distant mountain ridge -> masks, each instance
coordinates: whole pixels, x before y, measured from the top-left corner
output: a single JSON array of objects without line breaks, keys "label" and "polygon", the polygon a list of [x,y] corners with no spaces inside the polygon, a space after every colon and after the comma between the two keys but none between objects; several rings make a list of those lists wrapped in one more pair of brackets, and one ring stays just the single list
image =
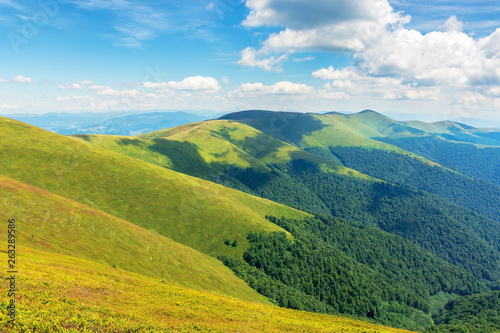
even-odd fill
[{"label": "distant mountain ridge", "polygon": [[206,120],[207,118],[203,116],[182,111],[175,112],[157,111],[118,111],[112,112],[56,113],[49,113],[40,115],[36,114],[20,114],[9,115],[8,117],[14,119],[63,135],[80,134],[98,134],[121,135],[135,135],[177,126],[189,123]]}]

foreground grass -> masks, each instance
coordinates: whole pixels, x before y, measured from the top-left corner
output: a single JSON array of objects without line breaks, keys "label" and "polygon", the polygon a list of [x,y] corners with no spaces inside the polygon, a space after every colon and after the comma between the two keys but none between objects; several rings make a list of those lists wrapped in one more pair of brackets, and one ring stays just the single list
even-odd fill
[{"label": "foreground grass", "polygon": [[[107,265],[174,283],[190,288],[251,301],[269,303],[266,298],[259,294],[238,278],[218,260],[195,250],[108,214],[32,186],[8,178],[0,175],[0,222],[13,218],[17,220],[17,228],[16,233],[19,245],[23,248],[28,248],[73,256]],[[7,244],[7,232],[0,232],[0,244]]]},{"label": "foreground grass", "polygon": [[[345,318],[284,309],[268,305],[247,302],[188,289],[136,274],[71,257],[23,248],[18,254],[17,301],[18,311],[16,325],[9,331],[18,332],[276,332],[408,332]],[[1,312],[0,321],[3,329],[7,321],[5,310],[8,300],[3,291],[0,295]],[[1,289],[7,290],[7,281],[2,279]]]}]

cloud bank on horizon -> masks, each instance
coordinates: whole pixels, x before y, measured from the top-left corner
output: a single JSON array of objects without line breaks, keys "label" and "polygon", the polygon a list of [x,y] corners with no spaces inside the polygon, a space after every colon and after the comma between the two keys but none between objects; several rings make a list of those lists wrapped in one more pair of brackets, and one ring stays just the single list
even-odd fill
[{"label": "cloud bank on horizon", "polygon": [[144,1],[120,0],[48,0],[34,1],[0,0],[0,34],[5,36],[1,43],[0,93],[0,113],[26,112],[173,109],[229,111],[256,108],[304,111],[359,110],[368,109],[439,115],[443,118],[473,117],[500,121],[500,5],[492,1],[437,1],[430,5],[425,1],[367,0],[198,0]]}]

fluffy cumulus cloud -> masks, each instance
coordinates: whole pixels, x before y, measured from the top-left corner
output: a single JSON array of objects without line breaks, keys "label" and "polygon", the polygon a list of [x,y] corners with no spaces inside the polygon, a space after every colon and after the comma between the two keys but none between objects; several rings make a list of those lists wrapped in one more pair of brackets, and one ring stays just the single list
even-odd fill
[{"label": "fluffy cumulus cloud", "polygon": [[58,86],[59,89],[83,89],[88,88],[88,86],[93,85],[93,82],[89,80],[81,80],[77,82],[67,82],[63,84]]},{"label": "fluffy cumulus cloud", "polygon": [[268,71],[275,71],[280,72],[282,63],[288,58],[288,54],[284,54],[278,57],[272,56],[263,59],[259,59],[260,55],[258,53],[255,49],[251,47],[247,47],[242,51],[240,61],[239,59],[238,64],[242,66],[255,67],[261,68]]},{"label": "fluffy cumulus cloud", "polygon": [[500,30],[487,37],[475,40],[471,36],[459,31],[436,31],[424,34],[415,30],[399,29],[385,35],[378,43],[354,55],[359,64],[359,67],[368,74],[376,76],[397,76],[420,85],[437,85],[441,84],[454,87],[474,86],[488,84],[496,84],[500,82],[500,71],[498,70],[500,63],[498,44],[490,42],[500,37]]},{"label": "fluffy cumulus cloud", "polygon": [[214,77],[194,76],[185,78],[181,81],[157,82],[146,82],[142,85],[146,88],[155,89],[162,91],[182,90],[189,91],[217,91],[221,89],[221,87],[219,83]]},{"label": "fluffy cumulus cloud", "polygon": [[252,62],[243,60],[250,55],[255,59],[253,63],[265,63],[267,66],[257,66],[270,71],[274,66],[273,61],[279,58],[272,53],[284,53],[308,50],[331,51],[360,51],[377,39],[389,27],[395,28],[409,21],[408,17],[395,12],[386,0],[296,0],[292,2],[285,0],[247,0],[246,5],[251,11],[243,23],[246,27],[275,26],[285,28],[279,32],[270,34],[259,50],[248,48],[243,51],[240,64],[251,66]]},{"label": "fluffy cumulus cloud", "polygon": [[31,78],[20,75],[16,76],[13,80],[14,82],[21,83],[31,83],[32,81],[32,79]]},{"label": "fluffy cumulus cloud", "polygon": [[[178,108],[205,109],[210,106],[215,109],[220,108],[220,97],[217,93],[224,93],[218,81],[214,77],[192,76],[179,81],[159,82],[148,81],[143,83],[136,82],[118,83],[113,86],[98,84],[88,80],[82,80],[74,82],[67,82],[58,86],[62,90],[71,92],[71,95],[59,96],[55,98],[60,110],[122,110],[126,109],[133,110],[143,110],[165,108]],[[229,78],[223,78],[224,82],[229,82]],[[73,94],[78,90],[80,95]]]},{"label": "fluffy cumulus cloud", "polygon": [[132,97],[130,98],[141,96],[142,94],[140,91],[136,90],[116,90],[112,88],[108,87],[105,87],[105,88],[97,92],[97,94],[102,95],[115,96]]},{"label": "fluffy cumulus cloud", "polygon": [[488,36],[477,38],[463,32],[464,24],[456,16],[452,16],[431,32],[425,34],[405,27],[411,18],[401,13],[395,12],[387,0],[246,0],[245,4],[251,11],[242,23],[249,28],[268,26],[278,27],[281,31],[269,34],[262,42],[259,49],[248,47],[242,51],[239,65],[257,67],[268,71],[280,69],[283,63],[292,58],[289,54],[306,51],[347,52],[354,57],[354,66],[337,69],[330,67],[321,68],[311,74],[315,78],[329,80],[325,87],[328,91],[342,92],[352,95],[364,90],[365,94],[387,99],[437,100],[446,98],[451,102],[479,105],[487,102],[495,104],[500,84],[500,28]]},{"label": "fluffy cumulus cloud", "polygon": [[314,88],[310,86],[303,84],[294,83],[287,81],[276,82],[274,85],[265,85],[259,82],[255,83],[245,83],[241,85],[235,92],[241,93],[264,94],[292,94],[296,95],[305,94],[309,94],[313,92]]},{"label": "fluffy cumulus cloud", "polygon": [[329,91],[343,92],[351,96],[367,98],[393,100],[401,99],[437,101],[443,97],[441,89],[433,87],[421,87],[414,84],[404,82],[401,78],[378,76],[368,76],[356,67],[349,67],[340,69],[336,69],[331,66],[328,68],[323,68],[312,73],[313,78],[323,79],[332,81],[325,84],[324,88]]},{"label": "fluffy cumulus cloud", "polygon": [[[280,0],[246,1],[251,11],[244,24],[248,26],[276,25],[282,28],[280,32],[269,34],[259,49],[245,50],[255,54],[255,62],[286,56],[277,66],[281,67],[284,61],[294,58],[289,54],[306,51],[348,52],[346,56],[352,56],[354,61],[352,66],[344,68],[323,67],[313,72],[311,77],[328,81],[317,95],[324,98],[328,96],[341,99],[364,100],[374,105],[377,100],[402,100],[417,101],[430,109],[450,110],[463,116],[473,117],[477,111],[488,117],[500,106],[500,28],[482,39],[463,32],[464,24],[454,15],[436,26],[436,30],[424,34],[416,30],[405,28],[410,18],[394,11],[386,0],[365,2],[361,0],[347,4],[343,1],[329,1],[329,5],[342,9],[351,7],[343,18],[322,19],[330,8],[321,1],[315,1],[303,17],[303,21],[292,22],[294,7],[298,12],[305,10],[301,1],[293,1],[287,11],[281,12],[275,9],[282,5]],[[277,67],[273,65],[261,68],[269,70]],[[315,10],[317,19],[311,19]],[[368,12],[362,9],[371,8]]]}]

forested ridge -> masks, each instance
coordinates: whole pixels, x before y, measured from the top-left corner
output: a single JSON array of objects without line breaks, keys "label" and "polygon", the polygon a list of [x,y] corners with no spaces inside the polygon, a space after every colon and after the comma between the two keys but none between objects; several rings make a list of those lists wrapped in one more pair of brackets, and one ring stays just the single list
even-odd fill
[{"label": "forested ridge", "polygon": [[439,292],[455,293],[462,296],[486,290],[485,286],[477,281],[472,275],[436,257],[408,241],[377,229],[355,225],[341,219],[326,216],[306,219],[301,221],[269,216],[269,220],[283,227],[293,235],[293,241],[283,233],[272,233],[268,235],[251,233],[247,236],[251,246],[244,254],[244,262],[224,257],[219,258],[254,289],[277,302],[281,306],[311,311],[349,314],[372,319],[383,324],[414,329],[430,325],[431,296]]},{"label": "forested ridge", "polygon": [[441,258],[472,273],[476,278],[488,281],[500,280],[500,225],[495,221],[431,194],[408,187],[370,181],[322,171],[319,165],[308,161],[296,160],[289,163],[271,165],[274,172],[264,173],[251,169],[239,170],[213,180],[225,185],[245,190],[250,193],[314,213],[326,214],[347,219],[364,225],[376,227],[393,234],[399,235],[422,247]]},{"label": "forested ridge", "polygon": [[415,189],[435,194],[459,205],[470,209],[494,220],[500,221],[500,186],[457,173],[439,166],[432,166],[409,156],[394,152],[390,152],[376,149],[368,149],[360,147],[353,147],[331,146],[330,151],[341,160],[344,165],[379,179],[385,180],[394,184],[405,185]]},{"label": "forested ridge", "polygon": [[430,137],[400,138],[399,139],[387,138],[377,138],[377,140],[391,144],[425,157],[450,168],[471,176],[488,181],[495,184],[500,185],[500,147],[479,147],[473,144],[450,142],[435,136]]}]

